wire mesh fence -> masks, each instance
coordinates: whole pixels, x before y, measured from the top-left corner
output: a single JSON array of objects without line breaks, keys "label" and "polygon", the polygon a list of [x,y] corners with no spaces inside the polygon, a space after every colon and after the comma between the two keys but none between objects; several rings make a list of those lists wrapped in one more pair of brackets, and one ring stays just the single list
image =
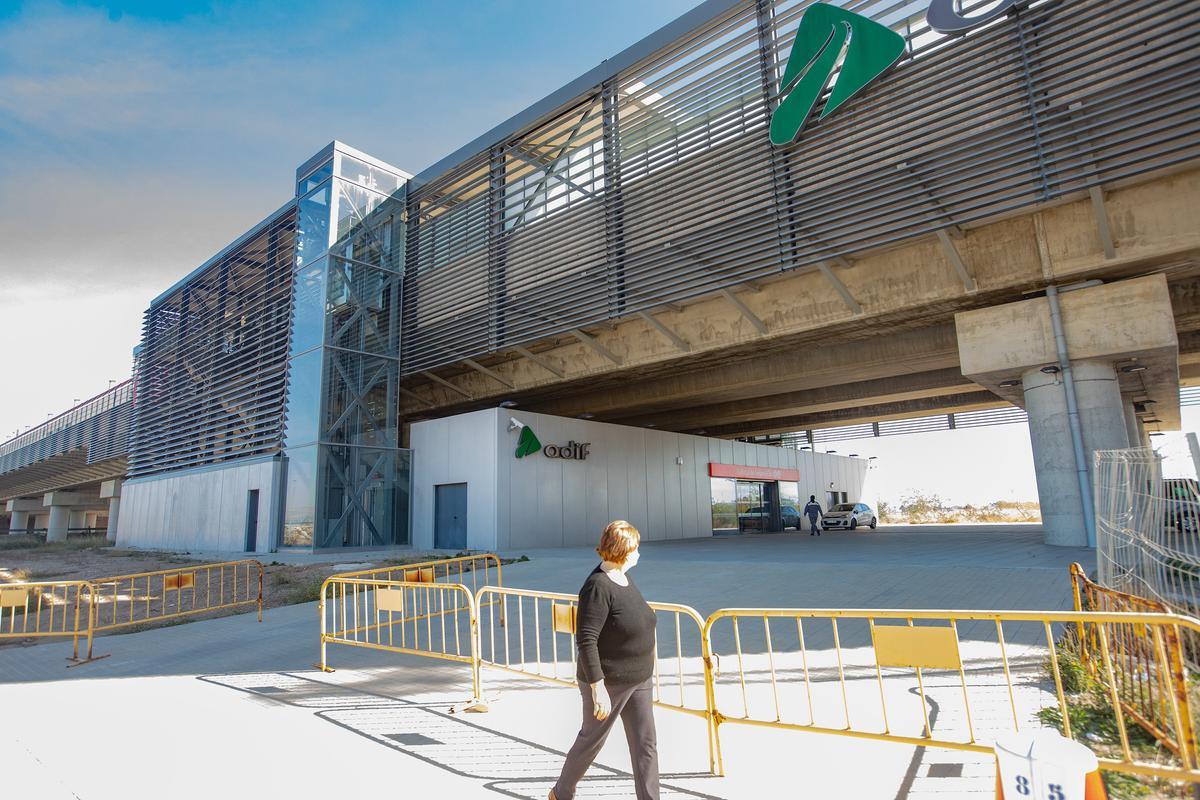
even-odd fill
[{"label": "wire mesh fence", "polygon": [[[1095,498],[1097,537],[1098,582],[1103,587],[1157,601],[1171,611],[1192,616],[1200,615],[1200,493],[1193,478],[1163,478],[1162,457],[1149,447],[1095,452]],[[1185,632],[1183,642],[1186,659],[1191,667],[1200,669],[1200,638]]]}]

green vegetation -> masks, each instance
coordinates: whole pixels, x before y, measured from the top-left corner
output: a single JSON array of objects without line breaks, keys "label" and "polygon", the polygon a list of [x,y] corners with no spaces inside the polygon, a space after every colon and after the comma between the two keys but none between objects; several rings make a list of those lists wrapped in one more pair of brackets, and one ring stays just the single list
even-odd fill
[{"label": "green vegetation", "polygon": [[[1057,646],[1059,671],[1070,719],[1072,737],[1083,743],[1099,756],[1119,758],[1121,751],[1120,734],[1109,691],[1105,685],[1093,678],[1082,661],[1074,629],[1070,629]],[[1142,798],[1183,798],[1191,796],[1187,785],[1154,778],[1105,771],[1101,773],[1111,800],[1138,800]],[[1137,760],[1153,762],[1172,761],[1173,755],[1150,734],[1125,716],[1126,731],[1130,747]],[[1057,705],[1041,708],[1037,716],[1043,725],[1062,731],[1062,710]],[[1049,658],[1043,664],[1043,671],[1048,682],[1055,680]]]},{"label": "green vegetation", "polygon": [[320,592],[324,579],[324,575],[316,574],[293,573],[281,571],[272,574],[270,578],[273,589],[279,592],[277,605],[289,605],[316,601],[320,599]]},{"label": "green vegetation", "polygon": [[902,498],[898,508],[885,501],[880,502],[877,509],[879,520],[883,522],[915,524],[938,524],[1008,522],[1013,523],[1041,521],[1039,504],[1035,502],[995,501],[984,506],[964,505],[960,506],[952,505],[936,494],[914,492]]}]

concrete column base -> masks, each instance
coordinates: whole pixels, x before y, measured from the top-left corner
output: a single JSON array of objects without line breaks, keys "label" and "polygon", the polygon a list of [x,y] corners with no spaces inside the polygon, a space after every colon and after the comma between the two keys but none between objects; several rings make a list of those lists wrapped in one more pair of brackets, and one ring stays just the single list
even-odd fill
[{"label": "concrete column base", "polygon": [[[1038,369],[1030,369],[1022,377],[1046,544],[1062,546],[1088,546],[1082,503],[1092,504],[1094,498],[1081,495],[1067,408],[1065,387],[1061,373],[1045,373]],[[1081,361],[1072,363],[1083,443],[1088,472],[1091,479],[1093,455],[1096,450],[1121,449],[1129,446],[1126,419],[1115,370],[1106,362]]]},{"label": "concrete column base", "polygon": [[109,509],[107,523],[106,537],[108,541],[116,541],[118,518],[120,503],[120,497],[111,497],[109,500]]},{"label": "concrete column base", "polygon": [[71,509],[65,506],[51,506],[47,526],[47,531],[46,542],[66,541]]},{"label": "concrete column base", "polygon": [[11,512],[9,530],[9,534],[23,534],[27,531],[28,525],[29,512],[25,511],[17,511],[15,510]]}]

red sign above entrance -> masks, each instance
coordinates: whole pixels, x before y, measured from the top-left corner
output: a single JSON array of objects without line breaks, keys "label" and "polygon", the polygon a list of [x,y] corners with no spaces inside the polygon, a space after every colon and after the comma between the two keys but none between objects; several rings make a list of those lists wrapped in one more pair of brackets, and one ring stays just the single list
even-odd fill
[{"label": "red sign above entrance", "polygon": [[785,481],[798,482],[800,477],[797,469],[721,464],[710,461],[709,472],[711,477],[734,478],[748,480],[771,481]]}]

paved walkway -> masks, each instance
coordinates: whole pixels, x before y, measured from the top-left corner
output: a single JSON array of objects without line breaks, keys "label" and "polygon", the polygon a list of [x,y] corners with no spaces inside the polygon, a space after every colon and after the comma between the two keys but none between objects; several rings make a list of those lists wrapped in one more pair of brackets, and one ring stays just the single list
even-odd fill
[{"label": "paved walkway", "polygon": [[[345,647],[330,647],[333,675],[315,672],[317,611],[311,604],[269,610],[262,625],[250,614],[97,639],[97,651],[110,657],[67,670],[68,642],[0,648],[0,704],[7,724],[0,726],[0,752],[10,755],[11,785],[36,787],[38,797],[122,798],[177,797],[246,796],[270,784],[271,794],[317,797],[349,792],[414,789],[456,798],[544,797],[578,724],[578,693],[495,671],[484,673],[491,713],[463,714],[460,704],[470,696],[468,671],[460,665]],[[648,544],[635,576],[647,598],[687,603],[705,614],[719,607],[1066,608],[1071,604],[1067,564],[1087,557],[1086,551],[1044,547],[1039,529],[990,527],[975,529],[880,529],[873,533],[763,536]],[[657,714],[665,797],[747,798],[784,784],[812,788],[812,795],[874,798],[990,796],[991,766],[986,758],[808,733],[722,727],[727,778],[710,778],[703,722],[666,710]],[[586,548],[528,551],[531,561],[505,567],[506,585],[574,592],[596,558]],[[623,736],[614,734],[578,796],[632,798]],[[1046,698],[1032,679],[1021,687],[1023,715],[1032,713]],[[873,681],[851,681],[851,705],[879,697]],[[956,714],[946,693],[939,724],[953,727]],[[816,658],[829,655],[827,642],[810,639]]]}]

